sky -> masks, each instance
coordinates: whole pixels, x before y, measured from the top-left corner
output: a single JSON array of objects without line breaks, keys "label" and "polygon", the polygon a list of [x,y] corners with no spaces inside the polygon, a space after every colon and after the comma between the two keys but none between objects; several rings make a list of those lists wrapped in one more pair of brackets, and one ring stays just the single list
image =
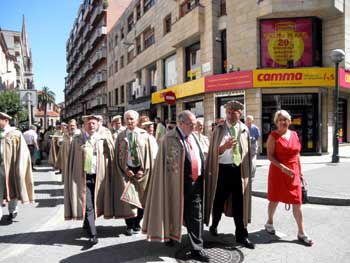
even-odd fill
[{"label": "sky", "polygon": [[41,90],[45,85],[56,94],[56,103],[64,102],[64,92],[66,72],[66,43],[78,11],[79,6],[83,0],[0,0],[0,25],[1,29],[6,30],[21,31],[22,27],[22,16],[25,16],[26,25],[28,38],[32,53],[35,89]]}]

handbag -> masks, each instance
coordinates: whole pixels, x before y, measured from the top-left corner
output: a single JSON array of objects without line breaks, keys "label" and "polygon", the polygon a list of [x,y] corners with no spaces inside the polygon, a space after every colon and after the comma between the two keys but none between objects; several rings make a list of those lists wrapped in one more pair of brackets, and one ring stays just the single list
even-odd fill
[{"label": "handbag", "polygon": [[302,203],[305,204],[309,202],[308,197],[307,184],[305,179],[302,175],[301,177],[301,183],[302,199]]}]

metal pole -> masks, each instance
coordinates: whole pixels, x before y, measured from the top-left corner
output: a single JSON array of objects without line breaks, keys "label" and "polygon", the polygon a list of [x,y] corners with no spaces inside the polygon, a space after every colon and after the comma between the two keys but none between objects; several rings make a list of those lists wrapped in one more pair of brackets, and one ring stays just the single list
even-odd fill
[{"label": "metal pole", "polygon": [[172,123],[171,122],[171,106],[172,105],[168,104],[168,124]]},{"label": "metal pole", "polygon": [[333,144],[333,148],[332,163],[338,163],[339,161],[339,150],[338,131],[338,110],[339,90],[339,79],[338,75],[339,67],[339,62],[335,63],[335,68],[336,72],[335,75],[335,79],[336,83],[335,84],[334,103],[334,125]]},{"label": "metal pole", "polygon": [[27,94],[27,98],[28,114],[28,123],[30,127],[32,124],[32,118],[31,109],[32,111],[31,106],[31,95],[28,91]]}]

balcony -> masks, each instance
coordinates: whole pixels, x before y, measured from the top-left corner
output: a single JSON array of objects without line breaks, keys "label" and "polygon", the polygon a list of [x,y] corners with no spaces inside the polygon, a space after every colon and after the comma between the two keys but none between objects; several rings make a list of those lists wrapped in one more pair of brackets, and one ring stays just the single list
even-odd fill
[{"label": "balcony", "polygon": [[101,17],[104,14],[105,10],[102,5],[98,5],[98,6],[93,7],[92,11],[91,20],[90,19],[91,23],[91,24],[95,24]]},{"label": "balcony", "polygon": [[169,34],[173,34],[174,40],[173,47],[179,47],[186,46],[192,43],[199,38],[199,37],[204,31],[204,7],[199,5],[182,17],[173,25],[173,31]]},{"label": "balcony", "polygon": [[94,87],[97,85],[107,81],[107,78],[106,73],[99,72],[98,74],[97,72],[91,81],[91,86]]},{"label": "balcony", "polygon": [[318,14],[319,18],[325,18],[344,13],[344,0],[324,0],[320,1],[320,0],[297,1],[292,1],[270,0],[265,0],[261,5],[259,9],[258,17],[270,18],[279,17],[283,16],[285,14],[289,14],[292,12],[300,14],[300,16],[305,15],[312,13]]},{"label": "balcony", "polygon": [[106,48],[101,48],[101,49],[97,51],[94,55],[91,60],[91,65],[93,66],[97,63],[103,59],[107,58],[107,52]]},{"label": "balcony", "polygon": [[94,45],[99,39],[107,34],[107,28],[106,26],[102,26],[98,28],[97,28],[91,37],[91,45]]},{"label": "balcony", "polygon": [[86,23],[87,20],[90,16],[91,12],[90,12],[92,8],[91,5],[88,5],[86,9],[84,11],[83,19]]},{"label": "balcony", "polygon": [[83,32],[83,39],[86,40],[87,40],[88,37],[92,29],[92,26],[90,24],[86,24],[85,28]]}]

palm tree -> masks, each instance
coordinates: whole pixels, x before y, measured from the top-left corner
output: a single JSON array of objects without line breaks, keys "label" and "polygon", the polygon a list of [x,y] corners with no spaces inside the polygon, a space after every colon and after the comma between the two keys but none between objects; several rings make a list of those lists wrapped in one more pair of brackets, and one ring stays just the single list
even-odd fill
[{"label": "palm tree", "polygon": [[56,94],[47,87],[45,85],[40,92],[39,90],[38,99],[39,103],[44,107],[44,127],[45,131],[47,127],[47,105],[50,103],[55,103],[55,98]]}]

